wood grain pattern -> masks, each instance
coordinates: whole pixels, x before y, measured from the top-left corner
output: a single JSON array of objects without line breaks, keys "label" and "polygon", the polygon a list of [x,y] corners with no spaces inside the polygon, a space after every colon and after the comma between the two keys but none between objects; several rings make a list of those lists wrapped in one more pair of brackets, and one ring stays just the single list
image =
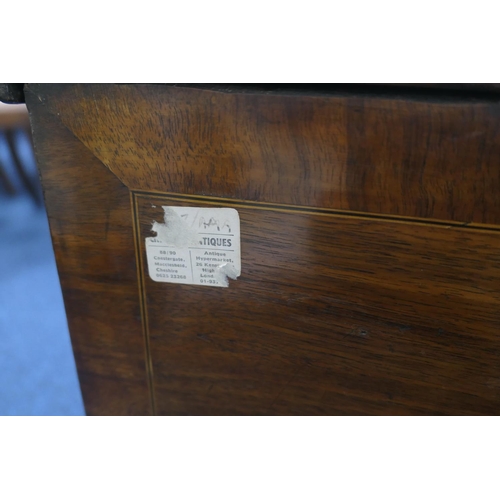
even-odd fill
[{"label": "wood grain pattern", "polygon": [[77,140],[30,95],[29,99],[37,160],[40,167],[52,237],[79,378],[87,415],[145,415],[151,411],[144,354],[145,350],[137,288],[136,265],[128,189],[112,174]]},{"label": "wood grain pattern", "polygon": [[[91,414],[399,414],[498,414],[500,410],[499,318],[500,282],[500,201],[497,194],[500,182],[499,104],[493,98],[449,99],[408,99],[363,95],[314,95],[254,92],[228,92],[167,86],[29,85],[25,87],[72,338],[87,411]],[[239,210],[242,234],[242,275],[226,289],[152,282],[147,275],[144,247],[153,220],[161,218],[161,205],[230,206]]]},{"label": "wood grain pattern", "polygon": [[266,93],[233,93],[167,86],[70,85],[66,86],[29,86],[82,142],[131,189],[204,195],[355,211],[489,224],[500,224],[500,104],[497,99],[395,99],[365,95],[293,95]]},{"label": "wood grain pattern", "polygon": [[[217,206],[236,206],[241,218],[243,275],[227,289],[160,283],[150,280],[145,262],[143,270],[158,412],[162,414],[346,414],[354,413],[391,414],[479,414],[500,412],[499,324],[500,286],[500,232],[346,217],[336,215],[280,211],[262,204],[259,209],[219,202]],[[160,198],[141,193],[137,199],[141,225],[141,244],[151,234],[151,221],[161,218],[162,206],[207,206],[202,199],[188,203],[180,198]]]}]

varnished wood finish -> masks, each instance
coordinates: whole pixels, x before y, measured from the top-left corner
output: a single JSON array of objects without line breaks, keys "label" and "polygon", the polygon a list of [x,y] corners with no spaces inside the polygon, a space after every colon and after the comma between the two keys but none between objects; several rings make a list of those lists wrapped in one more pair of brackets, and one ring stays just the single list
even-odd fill
[{"label": "varnished wood finish", "polygon": [[128,189],[96,159],[94,155],[51,115],[44,112],[42,105],[31,113],[38,162],[41,167],[43,184],[52,237],[80,383],[87,412],[91,414],[117,415],[128,414],[149,414],[151,410],[144,357],[144,345],[139,302],[137,298],[137,288],[134,243]]},{"label": "varnished wood finish", "polygon": [[[393,99],[377,96],[226,92],[164,86],[27,86],[26,90],[60,275],[86,408],[89,414],[424,414],[500,414],[499,313],[500,290],[499,219],[500,105],[493,99]],[[242,275],[226,289],[153,282],[148,276],[143,240],[151,234],[151,221],[160,219],[163,205],[235,207],[241,216]]]},{"label": "varnished wood finish", "polygon": [[[500,258],[498,247],[500,232],[404,223],[281,209],[264,205],[216,203],[237,208],[241,218],[244,274],[227,289],[158,283],[150,280],[146,266],[143,270],[144,293],[148,302],[148,320],[158,412],[163,414],[236,413],[280,414],[413,413],[488,413],[500,398],[499,355]],[[161,217],[161,205],[187,205],[181,198],[158,198],[143,193],[136,198],[141,222],[141,244],[151,233],[151,220]],[[203,199],[188,203],[194,206],[205,206]]]},{"label": "varnished wood finish", "polygon": [[197,194],[267,202],[487,224],[500,224],[500,99],[425,100],[347,95],[295,95],[221,92],[165,86],[72,86],[28,86],[65,125],[130,189]]}]

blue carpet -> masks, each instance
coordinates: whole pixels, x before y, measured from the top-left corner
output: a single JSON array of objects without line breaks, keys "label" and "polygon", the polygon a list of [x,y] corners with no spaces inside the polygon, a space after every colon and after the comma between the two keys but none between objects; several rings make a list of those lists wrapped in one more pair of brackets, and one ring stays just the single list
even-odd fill
[{"label": "blue carpet", "polygon": [[0,415],[83,415],[84,411],[66,320],[62,298],[45,209],[36,206],[30,197],[24,194],[13,197],[0,192]]}]

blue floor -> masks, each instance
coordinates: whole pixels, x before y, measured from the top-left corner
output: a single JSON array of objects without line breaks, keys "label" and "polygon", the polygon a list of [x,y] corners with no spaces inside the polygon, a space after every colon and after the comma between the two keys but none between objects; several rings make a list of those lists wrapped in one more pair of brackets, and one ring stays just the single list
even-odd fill
[{"label": "blue floor", "polygon": [[27,194],[8,196],[0,191],[0,415],[84,415],[84,410],[73,357],[45,209],[38,207]]}]

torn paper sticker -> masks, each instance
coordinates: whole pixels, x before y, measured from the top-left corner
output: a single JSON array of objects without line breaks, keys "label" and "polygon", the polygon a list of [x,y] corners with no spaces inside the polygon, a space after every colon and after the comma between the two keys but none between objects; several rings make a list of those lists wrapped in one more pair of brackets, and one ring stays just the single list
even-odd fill
[{"label": "torn paper sticker", "polygon": [[146,238],[146,250],[149,274],[154,281],[161,282],[227,287],[230,279],[235,280],[241,273],[240,232],[239,212],[231,208],[204,208],[163,206],[164,220],[160,222],[153,221],[152,231],[156,236]]}]

